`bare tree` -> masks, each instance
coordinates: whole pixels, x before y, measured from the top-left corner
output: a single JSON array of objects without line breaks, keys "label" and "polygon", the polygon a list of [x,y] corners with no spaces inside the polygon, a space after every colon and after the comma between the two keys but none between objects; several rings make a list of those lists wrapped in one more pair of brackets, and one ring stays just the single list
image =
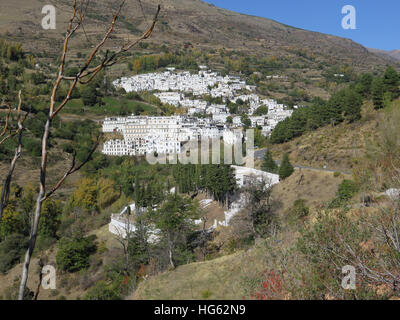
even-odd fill
[{"label": "bare tree", "polygon": [[22,115],[21,106],[22,104],[21,91],[19,91],[18,98],[19,100],[17,110],[17,128],[14,130],[9,130],[11,111],[11,106],[9,106],[4,127],[0,135],[0,145],[12,137],[17,136],[17,144],[14,155],[11,161],[9,170],[5,180],[3,186],[0,197],[0,221],[1,221],[4,209],[8,206],[10,191],[10,187],[12,179],[15,169],[17,161],[21,156],[22,152],[22,139],[24,128],[24,122],[29,114]]},{"label": "bare tree", "polygon": [[360,251],[353,247],[346,241],[342,235],[338,234],[341,243],[353,266],[357,266],[363,276],[367,281],[377,285],[384,284],[394,292],[398,292],[400,288],[400,261],[398,257],[400,256],[400,188],[400,169],[393,165],[392,170],[392,180],[390,184],[394,187],[391,192],[387,192],[388,201],[383,203],[376,203],[377,213],[371,214],[364,213],[361,220],[361,228],[369,232],[370,236],[369,244],[364,242],[363,246],[364,250]]},{"label": "bare tree", "polygon": [[116,233],[114,237],[116,240],[121,246],[123,251],[124,261],[124,271],[126,276],[129,276],[130,272],[130,263],[129,248],[129,244],[132,238],[132,233],[134,230],[134,225],[131,220],[132,218],[128,212],[127,211],[126,216],[126,217],[121,216],[118,218],[120,218],[119,222],[123,223],[123,227],[121,228],[116,227],[115,230]]},{"label": "bare tree", "polygon": [[206,228],[206,224],[208,220],[208,217],[205,215],[203,215],[201,219],[203,225],[201,231],[199,245],[203,255],[203,261],[205,261],[207,256],[208,251],[207,248],[207,241],[209,237],[209,233],[207,229]]},{"label": "bare tree", "polygon": [[261,237],[267,235],[274,234],[277,230],[277,221],[272,209],[272,201],[271,197],[272,189],[270,180],[266,178],[261,178],[254,176],[246,178],[246,184],[242,191],[244,198],[244,219],[247,223],[254,238]]},{"label": "bare tree", "polygon": [[[99,72],[104,69],[110,67],[119,62],[124,58],[123,54],[143,40],[149,38],[154,29],[161,7],[158,5],[154,18],[150,26],[141,36],[134,40],[125,42],[113,53],[106,52],[101,58],[101,62],[96,65],[95,61],[104,45],[114,31],[117,20],[120,15],[126,0],[121,0],[113,15],[108,27],[100,41],[96,44],[88,55],[85,63],[74,76],[67,76],[64,74],[67,55],[69,51],[70,40],[77,31],[84,28],[83,23],[87,13],[90,0],[74,0],[72,6],[72,14],[67,27],[57,76],[53,87],[48,110],[48,117],[44,127],[44,131],[42,139],[42,153],[41,158],[39,192],[36,202],[28,248],[24,260],[22,271],[21,281],[19,289],[18,299],[22,300],[28,277],[30,261],[35,247],[42,205],[44,201],[59,189],[68,176],[80,169],[86,162],[79,166],[75,166],[75,156],[73,159],[71,167],[48,193],[46,193],[46,183],[48,155],[48,143],[52,122],[56,116],[60,113],[71,98],[72,94],[78,83],[82,84],[86,84],[92,81]],[[62,83],[69,82],[69,87],[66,95],[58,106],[56,104],[56,95]]]}]

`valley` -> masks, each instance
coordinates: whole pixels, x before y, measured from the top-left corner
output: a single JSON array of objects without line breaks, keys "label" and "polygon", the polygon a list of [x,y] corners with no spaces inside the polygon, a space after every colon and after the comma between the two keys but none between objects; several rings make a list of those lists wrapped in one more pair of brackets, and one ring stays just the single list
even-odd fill
[{"label": "valley", "polygon": [[[400,64],[397,51],[371,50],[349,39],[295,28],[272,20],[233,12],[198,0],[164,0],[159,8],[156,0],[84,2],[88,7],[73,5],[74,1],[52,0],[57,12],[57,29],[45,30],[40,26],[42,1],[26,0],[23,7],[16,2],[1,3],[0,30],[0,299],[11,300],[338,300],[399,299],[398,218],[400,151]],[[342,288],[342,266],[353,265],[358,276],[355,290]],[[46,289],[40,284],[44,265],[56,269],[56,289]]]}]

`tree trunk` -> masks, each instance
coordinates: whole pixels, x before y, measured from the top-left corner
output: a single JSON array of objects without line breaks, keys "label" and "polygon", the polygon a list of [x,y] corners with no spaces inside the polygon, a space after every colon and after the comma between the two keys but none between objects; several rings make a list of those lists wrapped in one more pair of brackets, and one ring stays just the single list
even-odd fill
[{"label": "tree trunk", "polygon": [[18,300],[23,300],[24,293],[26,285],[28,279],[28,275],[30,262],[36,242],[41,211],[42,205],[42,201],[45,195],[46,185],[46,176],[47,154],[47,150],[50,127],[51,121],[49,117],[46,123],[45,128],[44,134],[42,140],[42,156],[40,176],[40,190],[36,201],[36,205],[33,223],[31,231],[29,243],[28,248],[26,252],[22,270],[21,281],[19,289]]},{"label": "tree trunk", "polygon": [[173,261],[172,246],[170,243],[169,248],[169,258],[171,267],[175,269],[175,266]]}]

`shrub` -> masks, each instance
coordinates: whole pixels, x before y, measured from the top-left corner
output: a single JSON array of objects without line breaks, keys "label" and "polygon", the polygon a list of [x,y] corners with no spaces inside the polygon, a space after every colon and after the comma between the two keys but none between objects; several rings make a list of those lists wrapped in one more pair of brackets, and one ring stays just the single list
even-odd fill
[{"label": "shrub", "polygon": [[[4,292],[4,296],[3,296],[5,300],[17,300],[18,298],[19,285],[19,281],[15,281],[13,285],[12,286],[7,288]],[[24,291],[23,301],[24,300],[33,300],[34,296],[34,292],[32,291],[27,287],[26,287]]]},{"label": "shrub", "polygon": [[348,201],[349,200],[357,193],[359,188],[358,187],[357,183],[351,180],[343,180],[343,181],[339,186],[337,196],[340,200],[344,201]]},{"label": "shrub", "polygon": [[111,285],[107,285],[105,281],[99,281],[91,288],[89,290],[85,297],[85,300],[121,300],[122,298],[119,291],[116,287]]},{"label": "shrub", "polygon": [[88,236],[90,237],[74,238],[70,239],[66,238],[61,239],[58,245],[58,251],[56,257],[57,266],[64,271],[71,272],[75,272],[85,268],[89,267],[89,259],[90,255],[96,252],[97,247],[95,243],[96,236]]},{"label": "shrub", "polygon": [[334,172],[334,174],[333,174],[335,178],[339,177],[341,174],[340,172]]},{"label": "shrub", "polygon": [[263,280],[261,289],[253,294],[250,295],[251,298],[258,300],[268,300],[280,298],[282,297],[283,287],[283,281],[281,273],[273,270],[264,271],[265,280]]},{"label": "shrub", "polygon": [[282,160],[281,165],[279,168],[279,176],[281,180],[283,180],[290,176],[291,176],[294,171],[294,169],[289,160],[289,156],[286,152],[283,156]]},{"label": "shrub", "polygon": [[306,200],[302,199],[299,199],[294,202],[294,203],[288,214],[289,221],[294,223],[299,219],[305,218],[309,213],[309,209],[306,205]]},{"label": "shrub", "polygon": [[202,292],[202,299],[209,299],[211,297],[212,293],[210,290],[206,290]]},{"label": "shrub", "polygon": [[27,246],[28,240],[27,238],[20,234],[12,234],[7,236],[5,240],[0,243],[0,272],[5,273],[9,270],[15,265],[20,262],[21,257],[25,251]]}]

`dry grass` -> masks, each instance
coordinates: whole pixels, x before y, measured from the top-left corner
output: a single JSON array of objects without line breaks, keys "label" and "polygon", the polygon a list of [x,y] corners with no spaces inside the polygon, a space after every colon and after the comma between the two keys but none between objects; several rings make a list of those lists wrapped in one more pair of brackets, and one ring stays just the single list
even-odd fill
[{"label": "dry grass", "polygon": [[292,175],[274,187],[272,194],[273,199],[279,201],[281,204],[280,213],[283,213],[293,205],[296,200],[303,199],[307,201],[307,206],[314,208],[317,208],[335,197],[339,185],[345,177],[350,179],[350,175],[341,175],[335,178],[334,173],[317,171],[305,169],[296,169]]},{"label": "dry grass", "polygon": [[203,294],[208,291],[210,294],[209,298],[214,299],[242,299],[243,295],[240,291],[238,275],[246,253],[241,252],[215,259],[210,261],[193,263],[179,267],[173,271],[169,271],[148,279],[140,284],[137,290],[130,298],[135,299],[164,299],[168,300],[191,299],[204,299]]},{"label": "dry grass", "polygon": [[368,103],[363,110],[364,115],[362,120],[358,122],[350,124],[343,123],[335,127],[327,126],[304,134],[286,143],[271,146],[271,150],[275,159],[280,159],[284,152],[288,152],[292,163],[311,167],[322,168],[326,165],[328,169],[342,171],[351,171],[354,165],[354,159],[362,157],[371,141],[375,141],[378,133],[379,121],[379,116],[380,112],[372,111],[370,103]]},{"label": "dry grass", "polygon": [[[141,283],[136,291],[130,298],[135,299],[203,299],[209,295],[205,293],[210,293],[209,299],[238,299],[249,298],[249,294],[243,284],[247,277],[257,277],[265,269],[272,266],[265,255],[265,248],[261,243],[246,251],[241,251],[205,262],[198,262],[181,266],[172,271],[168,271],[153,277]],[[274,199],[281,202],[279,213],[283,214],[293,205],[294,201],[300,198],[307,200],[307,205],[313,209],[334,197],[338,187],[345,176],[335,177],[333,173],[302,169],[295,171],[293,175],[275,187],[272,195]],[[280,242],[274,245],[283,246],[282,249],[287,248],[294,240],[294,235],[289,233],[280,234]]]},{"label": "dry grass", "polygon": [[[96,268],[93,270],[88,270],[71,274],[67,273],[57,272],[56,284],[57,290],[45,290],[41,288],[38,298],[40,300],[53,300],[58,299],[62,296],[69,300],[74,300],[83,297],[86,292],[88,283],[93,286],[95,279],[103,278],[103,272],[101,268]],[[101,246],[105,246],[106,250],[101,257],[104,263],[110,262],[115,255],[119,255],[121,250],[120,246],[114,236],[108,232],[108,224],[90,233],[97,236],[97,243]],[[19,264],[14,267],[5,275],[0,274],[0,297],[6,298],[6,294],[14,284],[19,283],[20,275],[22,268],[22,264]],[[39,279],[39,264],[38,266],[39,257],[33,257],[29,272],[29,276],[27,286],[30,290],[35,291],[37,287]],[[46,264],[52,265],[56,266],[56,247],[54,246],[40,254]]]}]

